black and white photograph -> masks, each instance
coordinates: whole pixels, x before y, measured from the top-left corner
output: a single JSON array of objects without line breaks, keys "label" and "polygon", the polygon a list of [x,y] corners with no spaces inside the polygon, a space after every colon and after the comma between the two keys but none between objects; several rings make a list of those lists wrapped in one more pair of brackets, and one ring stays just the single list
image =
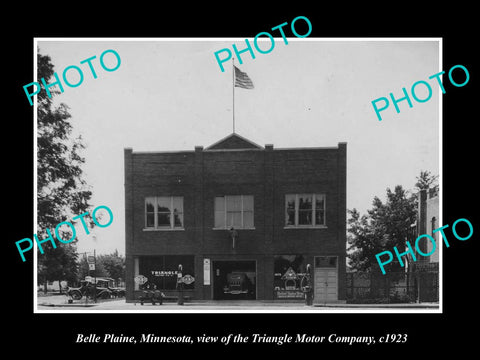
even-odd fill
[{"label": "black and white photograph", "polygon": [[311,356],[433,356],[451,348],[472,348],[477,331],[465,327],[476,318],[477,216],[475,103],[476,66],[469,11],[457,9],[398,9],[393,13],[371,6],[331,14],[326,8],[261,12],[244,4],[232,4],[216,11],[185,9],[178,13],[135,5],[123,15],[113,16],[113,7],[103,17],[100,4],[81,16],[58,7],[60,18],[51,4],[24,17],[22,30],[6,37],[10,61],[5,68],[8,79],[6,130],[4,175],[7,195],[7,264],[4,288],[5,309],[16,318],[8,322],[6,343],[19,350],[27,336],[37,358],[74,354],[134,357],[245,355],[257,357],[260,350],[276,355]]},{"label": "black and white photograph", "polygon": [[[268,38],[251,41],[235,38],[220,41],[205,39],[36,39],[39,75],[36,83],[43,81],[57,92],[38,94],[37,177],[38,237],[62,221],[71,221],[58,227],[59,236],[69,244],[41,243],[42,251],[36,252],[37,311],[265,311],[429,311],[441,309],[439,251],[428,237],[416,243],[417,236],[427,233],[439,242],[434,230],[440,225],[440,85],[429,76],[441,73],[441,39],[374,39]],[[378,97],[393,108],[379,112]],[[387,259],[395,247],[405,255]],[[95,209],[105,205],[111,213]],[[407,240],[414,250],[409,254]],[[375,255],[388,251],[382,258]]]}]

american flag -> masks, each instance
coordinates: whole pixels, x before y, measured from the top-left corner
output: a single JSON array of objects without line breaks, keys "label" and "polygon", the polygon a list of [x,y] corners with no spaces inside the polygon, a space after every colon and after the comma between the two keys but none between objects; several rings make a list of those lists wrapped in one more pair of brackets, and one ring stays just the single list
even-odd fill
[{"label": "american flag", "polygon": [[243,72],[235,66],[234,65],[235,75],[235,87],[238,87],[246,89],[253,89],[254,87],[253,83],[249,77],[245,72]]}]

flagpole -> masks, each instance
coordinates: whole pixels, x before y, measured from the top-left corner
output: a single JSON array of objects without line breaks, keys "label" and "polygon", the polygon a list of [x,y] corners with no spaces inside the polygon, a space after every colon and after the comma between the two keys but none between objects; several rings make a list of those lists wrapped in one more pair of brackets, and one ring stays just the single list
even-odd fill
[{"label": "flagpole", "polygon": [[232,56],[232,111],[233,129],[233,133],[235,133],[235,118],[234,114],[235,108],[234,104],[235,84],[235,74],[234,63],[234,59]]}]

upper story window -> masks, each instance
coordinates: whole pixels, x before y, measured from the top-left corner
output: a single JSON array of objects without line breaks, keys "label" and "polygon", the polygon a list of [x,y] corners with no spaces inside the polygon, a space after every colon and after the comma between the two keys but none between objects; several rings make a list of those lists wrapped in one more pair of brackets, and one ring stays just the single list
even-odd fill
[{"label": "upper story window", "polygon": [[233,227],[236,229],[246,229],[254,227],[254,199],[253,195],[228,195],[224,196],[219,196],[215,197],[214,212],[215,210],[214,228],[229,229]]},{"label": "upper story window", "polygon": [[326,224],[325,219],[326,206],[325,195],[323,194],[286,194],[286,227],[306,227],[323,226]]},{"label": "upper story window", "polygon": [[145,227],[152,229],[183,229],[184,225],[183,210],[183,197],[167,196],[169,197],[147,197],[145,200]]}]

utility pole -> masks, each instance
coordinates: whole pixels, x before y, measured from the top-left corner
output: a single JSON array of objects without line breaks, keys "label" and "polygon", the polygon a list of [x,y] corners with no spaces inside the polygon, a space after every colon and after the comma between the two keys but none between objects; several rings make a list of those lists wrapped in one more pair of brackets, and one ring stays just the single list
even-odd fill
[{"label": "utility pole", "polygon": [[94,248],[94,301],[96,304],[97,300],[97,289],[96,272],[96,251]]}]

